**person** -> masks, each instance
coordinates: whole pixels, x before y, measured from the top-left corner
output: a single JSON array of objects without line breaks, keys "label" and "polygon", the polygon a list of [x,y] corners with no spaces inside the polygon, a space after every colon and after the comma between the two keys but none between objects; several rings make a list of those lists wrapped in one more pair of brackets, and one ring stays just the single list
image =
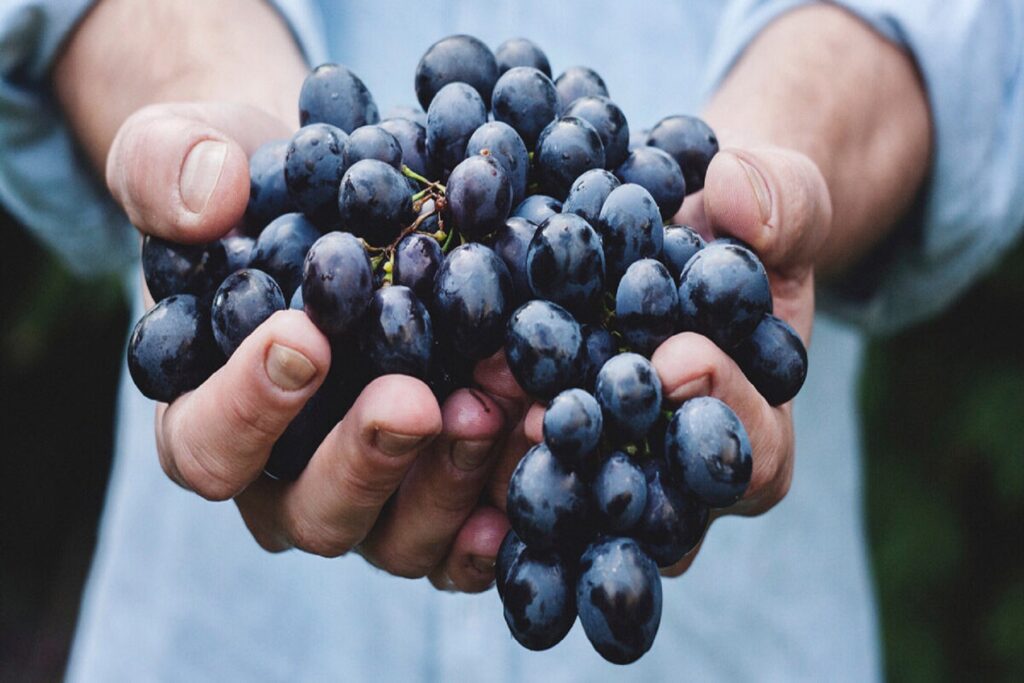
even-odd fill
[{"label": "person", "polygon": [[[471,32],[490,44],[523,33],[543,46],[557,69],[584,62],[598,69],[634,127],[699,106],[701,77],[711,93],[703,112],[724,143],[701,193],[686,201],[680,219],[751,243],[770,269],[776,308],[808,340],[814,327],[807,384],[794,403],[772,410],[723,354],[703,338],[687,333],[668,340],[653,357],[670,401],[711,393],[733,406],[751,434],[757,466],[749,496],[710,529],[699,552],[668,573],[686,575],[664,581],[664,616],[655,646],[638,664],[615,669],[592,652],[579,626],[551,652],[528,653],[508,638],[495,596],[453,595],[430,587],[480,592],[492,581],[494,553],[508,524],[499,508],[510,468],[537,432],[539,408],[529,408],[498,359],[480,364],[475,377],[486,393],[459,392],[441,407],[414,379],[390,377],[372,383],[320,449],[302,479],[289,487],[258,476],[270,445],[337,360],[301,313],[280,313],[261,327],[208,383],[169,406],[154,407],[125,383],[120,402],[116,462],[68,675],[69,680],[185,679],[524,680],[666,679],[683,675],[698,680],[868,680],[880,677],[880,654],[863,533],[855,382],[865,332],[892,329],[939,309],[998,257],[1024,226],[1024,5],[1018,1],[947,4],[948,21],[933,21],[928,4],[865,0],[824,4],[774,0],[713,3],[436,3],[172,2],[47,3],[16,2],[0,14],[2,54],[0,200],[79,268],[122,267],[133,249],[118,208],[143,232],[188,242],[209,239],[228,231],[245,209],[248,152],[297,126],[297,91],[309,66],[331,57],[361,74],[384,107],[411,100],[412,67],[429,43],[452,32]],[[91,179],[89,165],[104,171],[113,202]],[[135,274],[136,313],[143,306]]]}]

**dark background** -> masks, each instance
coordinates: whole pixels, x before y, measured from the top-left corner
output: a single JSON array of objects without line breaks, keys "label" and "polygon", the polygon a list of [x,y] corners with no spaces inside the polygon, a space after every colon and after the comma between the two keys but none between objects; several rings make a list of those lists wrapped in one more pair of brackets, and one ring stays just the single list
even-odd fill
[{"label": "dark background", "polygon": [[[887,674],[894,681],[1017,680],[1024,670],[1024,350],[1021,333],[1024,328],[1024,247],[1019,247],[944,316],[871,346],[862,387],[869,532],[881,609]],[[0,212],[4,248],[0,252],[0,480],[0,681],[59,679],[65,665],[82,586],[88,567],[110,462],[115,395],[129,316],[116,279],[80,281]]]}]

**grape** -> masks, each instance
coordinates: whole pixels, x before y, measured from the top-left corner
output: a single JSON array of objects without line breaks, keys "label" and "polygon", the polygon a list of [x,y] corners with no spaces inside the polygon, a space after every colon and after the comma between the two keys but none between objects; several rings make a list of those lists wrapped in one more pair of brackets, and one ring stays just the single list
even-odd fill
[{"label": "grape", "polygon": [[655,147],[641,147],[630,152],[625,161],[614,171],[623,183],[635,183],[644,187],[649,191],[657,204],[662,218],[668,220],[679,211],[686,193],[686,187],[682,172],[675,160],[665,152]]},{"label": "grape", "polygon": [[581,326],[582,341],[581,358],[583,382],[583,387],[592,392],[595,387],[597,375],[601,368],[617,351],[613,337],[609,331],[598,325],[588,325]]},{"label": "grape", "polygon": [[244,227],[247,234],[255,236],[271,221],[279,216],[296,210],[288,193],[284,172],[285,160],[290,140],[282,139],[267,142],[257,148],[249,159],[250,181],[250,192],[244,220]]},{"label": "grape", "polygon": [[393,279],[394,284],[408,286],[423,303],[432,300],[434,279],[444,257],[439,242],[429,235],[416,232],[405,236],[399,243],[395,252]]},{"label": "grape", "polygon": [[671,484],[660,460],[654,459],[644,462],[643,473],[646,490],[646,502],[640,517],[637,537],[645,551],[661,567],[670,567],[678,562],[699,543],[708,525],[709,511],[707,506],[690,497],[685,496]]},{"label": "grape", "polygon": [[642,550],[635,540],[627,538],[610,538],[591,544],[582,556],[576,592],[577,606],[581,623],[589,640],[602,657],[615,664],[627,664],[636,660],[649,650],[652,645],[660,623],[662,607],[662,587],[656,565]]},{"label": "grape", "polygon": [[551,402],[544,414],[543,421],[543,432],[544,442],[549,448],[554,456],[570,469],[577,470],[594,452],[598,445],[602,432],[602,416],[600,407],[592,395],[581,389],[568,389],[558,394]]},{"label": "grape", "polygon": [[611,173],[604,169],[592,169],[582,174],[573,182],[562,208],[562,213],[574,213],[580,216],[593,226],[597,225],[601,210],[610,192],[622,183]]},{"label": "grape", "polygon": [[487,119],[486,107],[478,92],[465,83],[458,82],[445,85],[431,102],[427,111],[426,140],[427,151],[432,163],[439,169],[449,171],[463,160],[470,137]]},{"label": "grape", "polygon": [[505,41],[497,47],[494,52],[500,76],[513,67],[533,67],[544,73],[549,78],[553,77],[548,59],[542,50],[531,41],[525,38],[513,38]]},{"label": "grape", "polygon": [[499,229],[508,217],[511,206],[512,191],[509,179],[499,162],[490,156],[474,155],[458,164],[449,177],[446,190],[446,217],[466,239],[478,240]]},{"label": "grape", "polygon": [[412,197],[404,176],[392,166],[375,159],[367,159],[356,162],[342,177],[337,199],[341,226],[347,231],[366,240],[371,246],[388,246],[413,219]]},{"label": "grape", "polygon": [[536,225],[521,217],[513,216],[506,220],[503,226],[499,227],[495,234],[492,248],[499,257],[503,260],[511,275],[513,285],[514,301],[517,306],[532,298],[526,270],[526,258],[529,245],[537,229]]},{"label": "grape", "polygon": [[528,148],[533,149],[537,142],[540,134],[549,123],[556,119],[558,111],[556,89],[549,77],[536,68],[523,66],[510,69],[499,78],[495,86],[493,96],[493,111],[495,120],[508,124],[519,134]]},{"label": "grape", "polygon": [[288,308],[291,310],[304,310],[304,302],[302,296],[302,287],[297,287],[290,300]]},{"label": "grape", "polygon": [[707,169],[712,158],[718,151],[719,147],[716,135],[706,123],[697,117],[678,115],[664,118],[652,128],[646,140],[646,144],[662,149],[670,155],[679,165],[684,175],[687,192],[692,193],[703,188]]},{"label": "grape", "polygon": [[268,274],[277,282],[286,298],[290,298],[302,281],[303,262],[309,249],[321,235],[318,229],[299,213],[290,213],[277,218],[266,227],[257,240],[249,265]]},{"label": "grape", "polygon": [[458,247],[448,254],[436,276],[433,300],[435,325],[451,341],[454,351],[472,361],[489,357],[501,347],[512,303],[512,282],[507,268],[491,249],[479,243],[470,243]]},{"label": "grape", "polygon": [[641,519],[647,503],[648,487],[644,473],[625,453],[618,451],[611,454],[603,463],[592,484],[592,494],[595,510],[600,520],[602,531],[613,534],[630,534]]},{"label": "grape", "polygon": [[466,84],[475,90],[486,106],[490,106],[491,94],[498,76],[498,68],[494,55],[487,46],[474,37],[466,35],[454,35],[439,40],[428,49],[416,67],[415,76],[415,90],[421,106],[428,110],[436,96],[444,87],[455,82]]},{"label": "grape", "polygon": [[228,276],[217,290],[212,302],[211,317],[213,335],[224,356],[230,357],[242,342],[263,322],[275,312],[286,308],[285,299],[279,286],[269,275],[257,269],[242,269]]},{"label": "grape", "polygon": [[528,248],[526,260],[526,272],[531,291],[536,298],[545,299],[563,306],[579,320],[591,320],[600,314],[604,285],[604,256],[600,236],[584,219],[574,214],[557,214],[550,217],[539,226]]},{"label": "grape", "polygon": [[344,142],[342,149],[345,170],[349,168],[358,161],[365,159],[375,159],[386,163],[400,170],[403,161],[402,148],[395,136],[379,125],[367,125],[353,130]]},{"label": "grape", "polygon": [[[417,174],[427,177],[433,176],[433,170],[426,149],[426,130],[424,125],[408,118],[400,117],[383,119],[377,126],[395,137],[401,149],[401,162]],[[423,119],[425,124],[425,113]]]},{"label": "grape", "polygon": [[639,353],[649,357],[660,344],[678,331],[678,295],[676,286],[668,270],[659,261],[652,259],[641,259],[630,265],[618,285],[615,304],[616,326],[628,346]]},{"label": "grape", "polygon": [[506,580],[512,566],[526,548],[526,544],[519,538],[515,531],[510,528],[505,535],[497,553],[495,565],[495,583],[498,594],[503,597]]},{"label": "grape", "polygon": [[[416,106],[402,105],[397,105],[388,110],[380,123],[383,124],[386,120],[404,119],[416,123],[425,129],[426,123],[426,112],[422,109]],[[394,134],[394,131],[388,130]]]},{"label": "grape", "polygon": [[554,553],[536,551],[529,547],[522,552],[508,570],[503,595],[504,616],[510,631],[515,639],[526,648],[537,651],[551,648],[563,639],[575,622],[576,610],[574,585],[569,571]]},{"label": "grape", "polygon": [[361,126],[378,123],[379,117],[378,109],[371,94],[359,77],[346,67],[336,64],[326,63],[317,67],[303,82],[299,97],[300,123],[303,126],[316,123],[325,123],[336,127],[347,133]]},{"label": "grape", "polygon": [[551,302],[540,300],[532,300],[515,311],[509,321],[505,350],[508,366],[521,388],[530,395],[542,399],[551,399],[561,391],[574,385],[578,381],[582,350],[582,335],[578,323],[565,309]]},{"label": "grape", "polygon": [[472,385],[473,365],[467,362],[464,356],[454,350],[453,345],[444,334],[439,332],[434,335],[434,348],[432,356],[432,361],[427,382],[438,403],[442,404],[455,390]]},{"label": "grape", "polygon": [[143,241],[141,260],[145,281],[153,300],[158,301],[175,294],[190,294],[201,297],[211,293],[229,273],[228,256],[223,242],[219,241],[193,245],[177,244],[152,235],[147,235]]},{"label": "grape", "polygon": [[286,156],[284,173],[290,199],[295,207],[320,226],[328,227],[337,223],[338,185],[345,170],[342,148],[348,135],[339,128],[323,123],[314,123],[299,129],[290,140]]},{"label": "grape", "polygon": [[592,69],[582,66],[575,66],[567,69],[556,79],[554,83],[557,91],[559,111],[563,111],[568,108],[570,104],[580,97],[591,96],[609,96],[608,90],[602,78]]},{"label": "grape", "polygon": [[767,313],[748,338],[731,350],[730,354],[753,385],[773,407],[787,402],[796,396],[803,384],[807,374],[807,351],[798,334],[785,321]]},{"label": "grape", "polygon": [[373,283],[370,262],[361,242],[349,233],[331,232],[318,239],[309,250],[303,266],[302,293],[305,312],[323,333],[329,337],[339,338],[351,331],[370,303]]},{"label": "grape", "polygon": [[476,130],[470,138],[467,147],[466,156],[470,157],[477,154],[487,154],[501,164],[509,180],[512,192],[512,205],[517,205],[525,198],[530,160],[526,147],[519,135],[508,125],[499,121],[487,122]]},{"label": "grape", "polygon": [[255,248],[255,239],[244,236],[229,236],[221,240],[225,250],[227,265],[227,272],[232,273],[242,269],[248,267],[250,261]]},{"label": "grape", "polygon": [[[586,535],[586,518],[588,507],[587,488],[577,474],[566,468],[553,456],[545,444],[537,444],[527,451],[510,478],[506,505],[508,517],[512,527],[529,548],[542,549],[554,548],[565,549],[579,545]],[[509,594],[509,583],[504,590]]]},{"label": "grape", "polygon": [[731,505],[738,501],[746,490],[752,473],[752,458],[751,447],[745,428],[730,407],[714,397],[699,397],[685,401],[671,419],[666,435],[665,446],[666,458],[672,474],[685,490],[709,506],[721,508]]},{"label": "grape", "polygon": [[766,271],[755,255],[749,250],[741,246],[715,242],[699,251],[687,264],[680,276],[679,294],[682,328],[706,335],[725,350],[731,349],[752,333],[765,314],[771,312],[772,300]]},{"label": "grape", "polygon": [[604,147],[606,168],[614,169],[624,162],[628,156],[629,127],[625,116],[620,108],[605,96],[586,96],[574,100],[563,112],[563,116],[580,118],[589,122],[599,134]]},{"label": "grape", "polygon": [[643,187],[633,184],[626,184],[613,189],[609,194],[601,210],[596,226],[603,240],[606,264],[606,281],[608,288],[616,286],[630,264],[642,258],[657,258],[661,252],[664,238],[661,220],[655,201]]},{"label": "grape", "polygon": [[544,128],[537,140],[534,161],[537,178],[541,190],[557,199],[564,199],[576,178],[587,170],[604,167],[605,161],[604,149],[600,137],[594,127],[582,119],[571,117],[566,117],[554,121]]},{"label": "grape", "polygon": [[516,217],[521,217],[537,225],[539,225],[550,216],[561,212],[562,206],[562,202],[550,196],[538,194],[534,194],[529,196],[513,210],[512,215]]},{"label": "grape", "polygon": [[217,348],[211,331],[208,311],[194,295],[182,294],[164,298],[138,321],[129,339],[127,355],[128,369],[135,384],[147,398],[168,403],[203,383],[224,360]]},{"label": "grape", "polygon": [[683,225],[669,225],[664,227],[664,240],[661,261],[667,267],[674,280],[678,282],[681,273],[689,259],[705,246],[705,241],[693,228]]},{"label": "grape", "polygon": [[433,336],[431,320],[425,307],[408,287],[394,285],[377,290],[374,294],[359,335],[360,350],[368,362],[373,375],[404,374],[423,379],[427,378],[433,346]]},{"label": "grape", "polygon": [[595,396],[602,408],[606,436],[618,443],[642,440],[658,417],[662,400],[661,382],[649,360],[635,353],[623,353],[613,357],[602,367],[597,376]]}]

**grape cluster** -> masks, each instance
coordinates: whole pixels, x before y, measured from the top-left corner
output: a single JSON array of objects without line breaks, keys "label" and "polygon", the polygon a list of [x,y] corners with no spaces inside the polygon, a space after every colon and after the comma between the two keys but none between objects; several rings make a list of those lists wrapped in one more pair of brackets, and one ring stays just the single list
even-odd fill
[{"label": "grape cluster", "polygon": [[731,238],[707,242],[688,226],[668,224],[687,194],[699,190],[718,143],[710,127],[693,116],[665,117],[638,139],[596,71],[572,66],[554,80],[546,55],[528,39],[507,40],[494,52],[472,36],[444,37],[427,50],[415,70],[415,93],[423,110],[404,106],[382,121],[367,86],[344,65],[322,64],[307,77],[298,99],[302,126],[289,140],[270,141],[252,154],[250,197],[244,220],[234,235],[208,244],[179,245],[151,236],[144,239],[142,259],[147,288],[158,303],[138,321],[127,348],[130,375],[146,397],[168,402],[203,383],[267,317],[287,307],[302,310],[331,341],[334,361],[327,379],[278,441],[265,468],[276,479],[294,479],[358,394],[374,377],[397,372],[422,379],[441,401],[456,388],[470,386],[473,364],[502,350],[520,387],[547,405],[542,442],[526,452],[508,483],[507,511],[511,526],[497,558],[496,579],[510,633],[528,649],[549,649],[564,637],[578,617],[597,652],[614,663],[632,663],[651,647],[659,625],[662,595],[658,569],[679,562],[702,539],[711,510],[739,501],[750,482],[753,454],[744,426],[728,406],[713,397],[695,398],[668,410],[650,356],[663,341],[682,330],[704,334],[732,356],[756,389],[774,406],[791,400],[804,380],[808,358],[798,335],[773,313],[767,272],[749,247]]}]

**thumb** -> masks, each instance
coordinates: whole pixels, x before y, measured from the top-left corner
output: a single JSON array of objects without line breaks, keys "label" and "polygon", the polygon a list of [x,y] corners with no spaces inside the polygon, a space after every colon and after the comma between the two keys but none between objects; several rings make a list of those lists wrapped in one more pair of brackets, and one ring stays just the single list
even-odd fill
[{"label": "thumb", "polygon": [[266,140],[288,136],[290,132],[284,123],[255,107],[224,103],[168,103],[144,107],[128,118],[115,136],[106,164],[106,180],[112,195],[123,207],[132,223],[142,232],[182,243],[206,242],[220,237],[242,219],[249,197],[248,154]]}]

